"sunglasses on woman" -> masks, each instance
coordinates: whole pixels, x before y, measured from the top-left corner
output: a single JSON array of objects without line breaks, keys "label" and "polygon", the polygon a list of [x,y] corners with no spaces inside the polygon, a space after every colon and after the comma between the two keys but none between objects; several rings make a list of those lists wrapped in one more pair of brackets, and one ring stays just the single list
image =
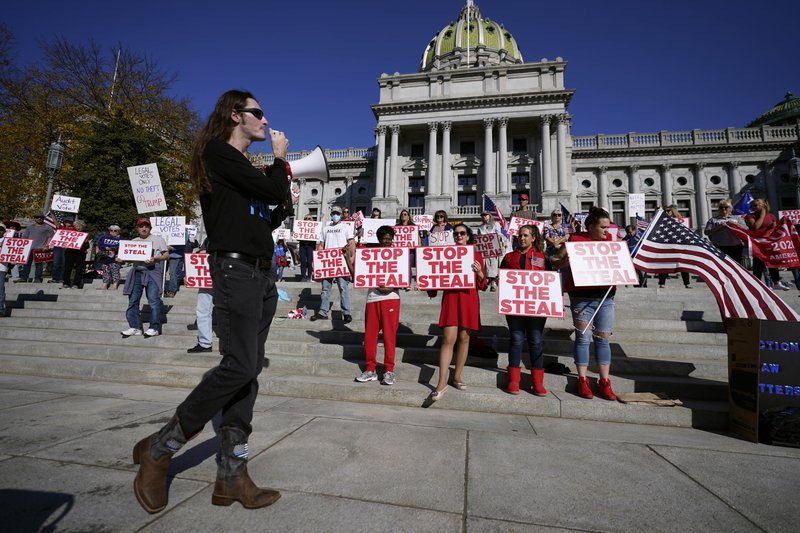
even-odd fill
[{"label": "sunglasses on woman", "polygon": [[467,232],[465,231],[454,231],[453,234],[455,236],[466,236],[467,234]]}]

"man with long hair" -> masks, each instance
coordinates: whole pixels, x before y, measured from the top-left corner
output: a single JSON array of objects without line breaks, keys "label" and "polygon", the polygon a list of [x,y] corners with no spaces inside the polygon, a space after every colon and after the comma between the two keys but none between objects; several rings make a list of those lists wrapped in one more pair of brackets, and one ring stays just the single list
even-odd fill
[{"label": "man with long hair", "polygon": [[[134,463],[140,465],[134,483],[134,491],[138,501],[147,512],[156,513],[164,509],[168,502],[167,473],[172,456],[216,414],[221,411],[219,434],[221,448],[217,455],[217,478],[212,496],[212,504],[227,506],[238,500],[245,508],[260,508],[271,504],[281,497],[279,491],[258,488],[249,477],[246,466],[248,437],[252,431],[252,412],[258,389],[257,378],[264,364],[264,347],[277,304],[277,293],[272,265],[274,246],[271,234],[292,208],[286,161],[288,142],[283,133],[268,129],[275,159],[274,164],[263,172],[254,167],[244,155],[252,142],[265,140],[267,121],[257,100],[248,92],[233,90],[222,95],[194,145],[190,166],[191,184],[199,196],[208,237],[209,261],[214,290],[213,302],[217,315],[221,363],[209,372],[176,410],[175,414],[161,430],[137,443],[133,451]],[[270,212],[269,205],[278,205]]]}]

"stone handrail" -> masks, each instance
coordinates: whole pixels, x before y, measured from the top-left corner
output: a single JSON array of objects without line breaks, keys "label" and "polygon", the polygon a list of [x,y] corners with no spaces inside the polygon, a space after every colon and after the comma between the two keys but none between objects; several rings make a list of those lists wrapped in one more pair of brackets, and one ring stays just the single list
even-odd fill
[{"label": "stone handrail", "polygon": [[656,147],[690,146],[695,145],[721,145],[753,143],[782,142],[780,141],[792,142],[800,140],[800,125],[795,126],[764,126],[752,128],[730,128],[711,130],[665,131],[650,133],[639,133],[617,134],[610,135],[600,134],[592,136],[573,136],[573,151],[580,151]]}]

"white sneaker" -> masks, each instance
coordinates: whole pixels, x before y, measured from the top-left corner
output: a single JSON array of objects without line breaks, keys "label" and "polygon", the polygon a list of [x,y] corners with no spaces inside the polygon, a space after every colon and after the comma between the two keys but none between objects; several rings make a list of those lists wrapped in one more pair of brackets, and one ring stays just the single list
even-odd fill
[{"label": "white sneaker", "polygon": [[777,285],[779,288],[785,291],[787,291],[791,290],[792,287],[790,286],[788,282],[783,281],[779,281]]},{"label": "white sneaker", "polygon": [[141,329],[133,328],[132,327],[125,330],[121,331],[121,335],[124,337],[136,336],[137,335],[142,335],[142,331]]},{"label": "white sneaker", "polygon": [[148,328],[144,333],[145,338],[146,337],[151,337],[158,336],[159,332],[156,330],[152,328]]}]

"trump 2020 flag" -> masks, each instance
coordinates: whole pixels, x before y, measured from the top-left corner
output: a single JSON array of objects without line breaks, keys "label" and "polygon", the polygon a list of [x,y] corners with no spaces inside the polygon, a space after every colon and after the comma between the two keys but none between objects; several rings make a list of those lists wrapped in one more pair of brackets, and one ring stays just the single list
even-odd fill
[{"label": "trump 2020 flag", "polygon": [[636,269],[655,274],[682,271],[697,275],[704,280],[717,301],[723,318],[746,318],[785,321],[800,321],[800,316],[760,281],[738,263],[727,256],[712,244],[684,226],[676,220],[659,210],[649,225],[638,251],[633,260]]}]

